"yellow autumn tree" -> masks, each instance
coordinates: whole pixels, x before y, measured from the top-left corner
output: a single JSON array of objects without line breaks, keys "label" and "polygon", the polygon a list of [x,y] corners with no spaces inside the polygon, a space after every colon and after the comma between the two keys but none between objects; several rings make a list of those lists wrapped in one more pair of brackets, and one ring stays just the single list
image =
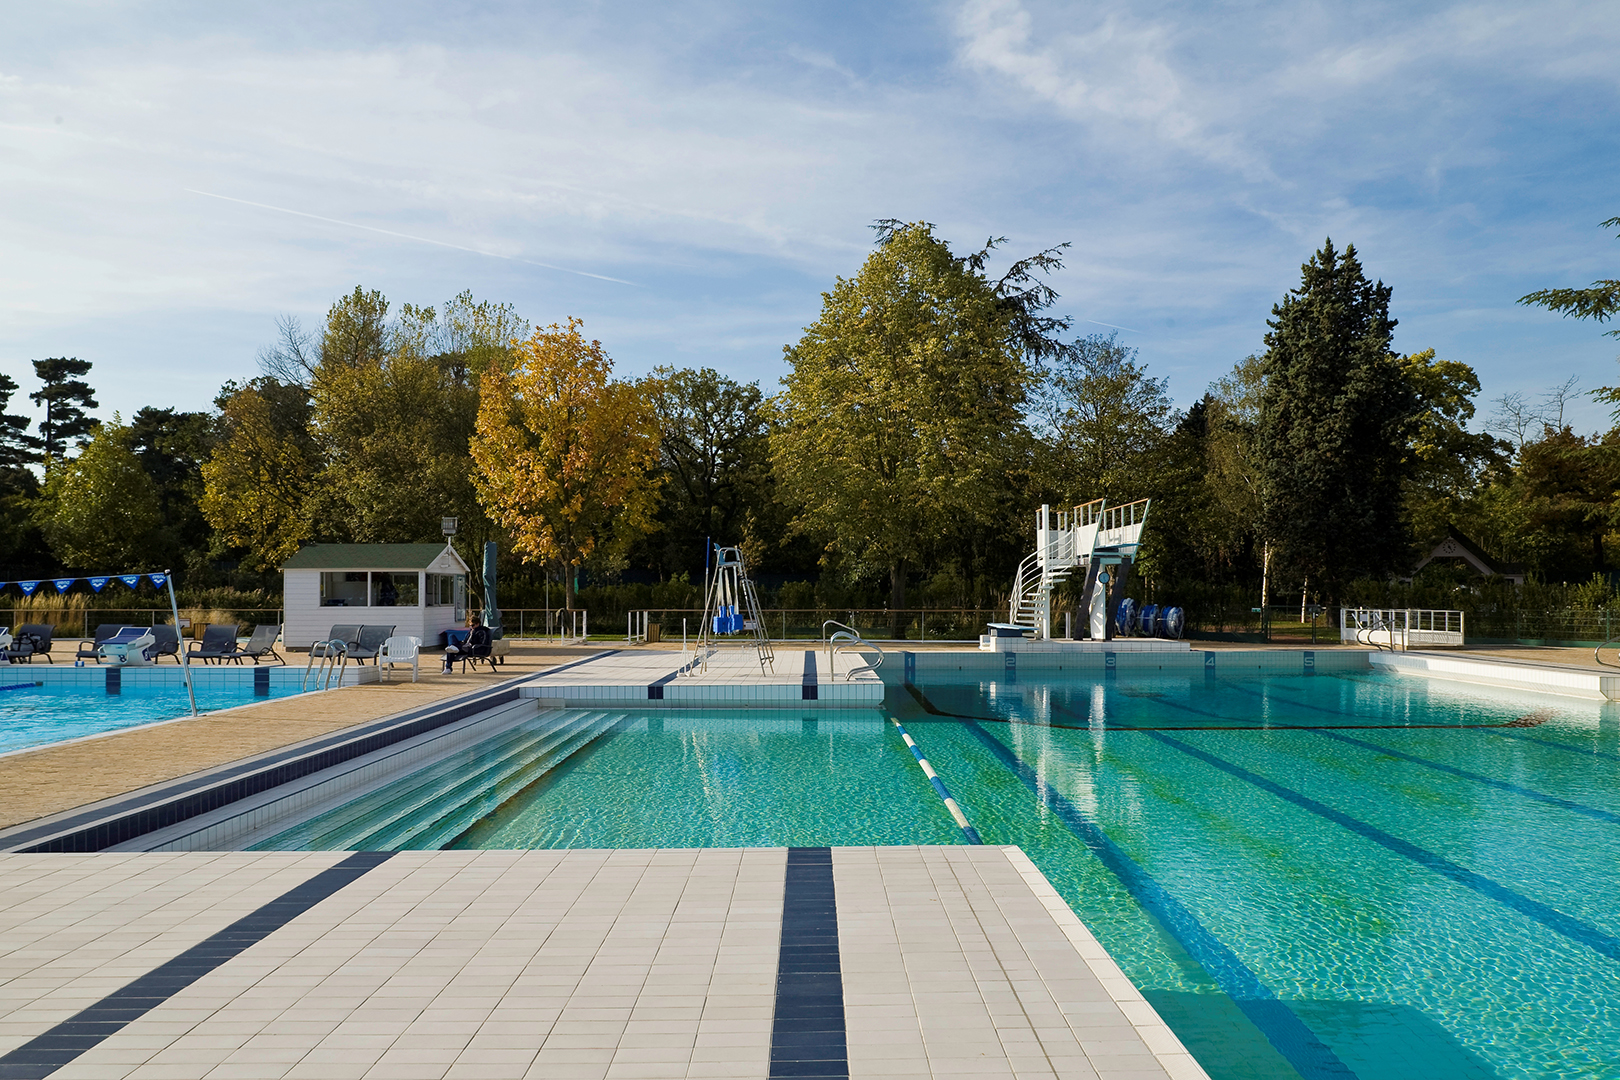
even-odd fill
[{"label": "yellow autumn tree", "polygon": [[255,569],[270,569],[292,555],[313,533],[308,498],[316,468],[316,454],[309,435],[309,402],[304,388],[266,377],[243,385],[227,384],[220,397],[222,437],[209,460],[201,465],[205,488],[200,509],[225,544],[247,549],[247,563]]},{"label": "yellow autumn tree", "polygon": [[512,533],[515,548],[524,559],[560,565],[565,571],[567,606],[574,607],[574,572],[592,555],[622,553],[636,537],[654,529],[660,432],[647,385],[611,379],[612,363],[598,342],[583,339],[580,320],[570,318],[566,328],[555,324],[514,345],[511,368],[492,367],[483,374],[476,432],[471,442],[476,492],[487,514]]}]

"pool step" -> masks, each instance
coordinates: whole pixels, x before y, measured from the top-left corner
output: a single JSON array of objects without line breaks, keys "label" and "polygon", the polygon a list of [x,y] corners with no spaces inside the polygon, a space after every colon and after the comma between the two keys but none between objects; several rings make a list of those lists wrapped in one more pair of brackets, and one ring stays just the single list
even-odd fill
[{"label": "pool step", "polygon": [[449,802],[441,800],[433,807],[413,815],[414,824],[402,832],[390,835],[385,847],[405,849],[436,850],[451,842],[520,791],[584,747],[622,722],[622,714],[595,713],[585,720],[570,734],[554,743],[542,754],[528,758],[520,767],[509,771],[492,784],[466,789],[469,797]]},{"label": "pool step", "polygon": [[[619,722],[620,715],[594,712],[566,712],[498,734],[255,845],[258,850],[386,850],[429,846],[418,839],[425,831],[449,832],[446,841],[472,825],[488,809],[477,809],[488,802],[489,810]],[[470,817],[466,807],[477,812]]]}]

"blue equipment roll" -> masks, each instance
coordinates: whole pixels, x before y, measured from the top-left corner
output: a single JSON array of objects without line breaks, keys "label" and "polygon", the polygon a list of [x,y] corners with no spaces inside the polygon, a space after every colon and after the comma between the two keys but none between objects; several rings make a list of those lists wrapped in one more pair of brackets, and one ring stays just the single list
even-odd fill
[{"label": "blue equipment roll", "polygon": [[1185,614],[1183,609],[1179,607],[1167,607],[1162,618],[1162,633],[1165,638],[1181,639],[1185,625]]},{"label": "blue equipment roll", "polygon": [[1136,602],[1132,599],[1127,597],[1119,601],[1116,612],[1116,627],[1119,633],[1125,636],[1130,636],[1135,632]]},{"label": "blue equipment roll", "polygon": [[1158,631],[1158,606],[1154,604],[1147,604],[1142,607],[1140,615],[1140,628],[1143,636],[1151,637],[1156,635]]}]

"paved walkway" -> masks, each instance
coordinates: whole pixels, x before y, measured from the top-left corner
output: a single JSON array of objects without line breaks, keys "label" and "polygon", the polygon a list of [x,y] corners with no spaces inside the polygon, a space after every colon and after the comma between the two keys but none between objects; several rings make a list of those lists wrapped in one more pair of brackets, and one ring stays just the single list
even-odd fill
[{"label": "paved walkway", "polygon": [[850,1077],[1200,1078],[1202,1071],[1017,848],[835,848],[831,851],[842,1002],[835,1011],[846,1041],[803,1051],[783,1013],[784,849],[758,849],[350,853],[0,855],[0,1075],[87,1080],[223,1078],[413,1078],[740,1077],[846,1075],[816,1061],[843,1052]]}]

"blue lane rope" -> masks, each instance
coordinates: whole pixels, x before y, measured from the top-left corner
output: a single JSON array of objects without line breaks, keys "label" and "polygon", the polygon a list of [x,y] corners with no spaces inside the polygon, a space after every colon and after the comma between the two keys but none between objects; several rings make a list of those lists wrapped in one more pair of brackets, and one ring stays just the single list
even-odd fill
[{"label": "blue lane rope", "polygon": [[956,801],[925,757],[913,739],[897,719],[890,717],[891,721],[919,764],[924,773],[965,836],[969,844],[982,846],[983,842],[976,830],[968,821]]}]

